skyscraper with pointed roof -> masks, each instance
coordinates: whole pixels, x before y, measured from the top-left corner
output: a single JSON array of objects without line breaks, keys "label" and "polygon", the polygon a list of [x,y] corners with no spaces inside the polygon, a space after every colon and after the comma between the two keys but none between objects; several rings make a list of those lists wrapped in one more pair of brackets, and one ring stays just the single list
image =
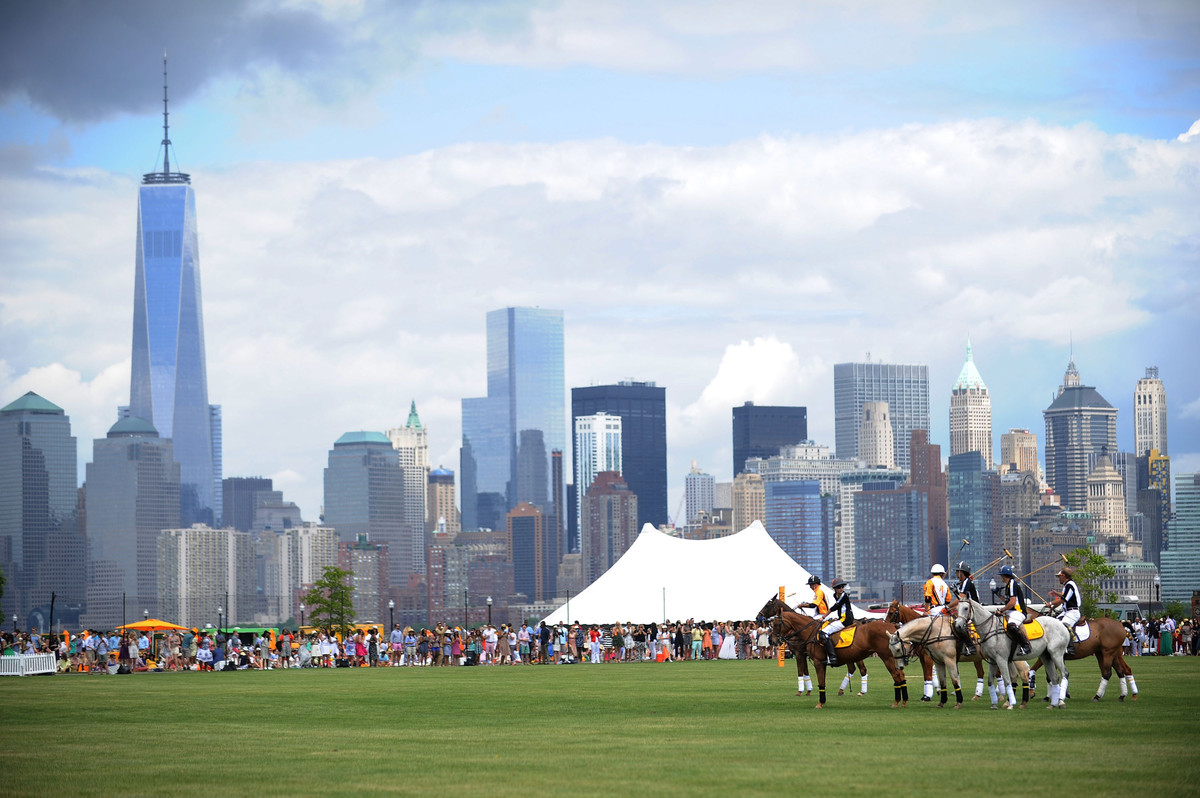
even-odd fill
[{"label": "skyscraper with pointed roof", "polygon": [[1167,425],[1167,410],[1165,389],[1156,366],[1146,368],[1145,377],[1138,380],[1135,391],[1135,455],[1144,456],[1153,451],[1157,451],[1160,456],[1168,456]]},{"label": "skyscraper with pointed roof", "polygon": [[1046,482],[1061,497],[1062,503],[1072,510],[1081,511],[1086,510],[1088,493],[1089,455],[1097,455],[1103,451],[1117,452],[1117,437],[1116,432],[1117,410],[1101,396],[1095,388],[1083,385],[1072,357],[1056,398],[1043,413],[1046,425],[1045,450]]},{"label": "skyscraper with pointed roof", "polygon": [[981,452],[987,469],[993,468],[993,445],[992,410],[988,388],[974,363],[971,344],[968,338],[964,363],[952,390],[949,411],[950,435],[950,456],[973,451]]},{"label": "skyscraper with pointed roof", "polygon": [[145,174],[139,192],[137,229],[130,404],[121,414],[147,420],[163,438],[171,438],[180,471],[181,524],[187,526],[199,522],[215,524],[222,516],[220,406],[209,404],[208,399],[195,195],[188,174],[171,170],[166,77],[166,59],[164,55],[162,171]]},{"label": "skyscraper with pointed roof", "polygon": [[413,399],[405,426],[387,430],[386,434],[397,454],[397,458],[404,475],[404,519],[408,547],[393,544],[388,555],[393,568],[402,567],[409,569],[408,573],[425,573],[426,507],[430,467],[428,452],[428,432],[422,423]]}]

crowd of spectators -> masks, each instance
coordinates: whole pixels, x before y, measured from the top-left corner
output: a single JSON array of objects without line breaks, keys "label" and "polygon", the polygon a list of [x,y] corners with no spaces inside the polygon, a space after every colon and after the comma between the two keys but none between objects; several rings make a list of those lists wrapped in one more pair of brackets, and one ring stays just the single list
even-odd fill
[{"label": "crowd of spectators", "polygon": [[1130,656],[1153,655],[1185,655],[1196,656],[1200,647],[1200,634],[1197,629],[1197,622],[1189,618],[1178,619],[1169,615],[1147,620],[1137,619],[1127,625],[1126,651]]}]

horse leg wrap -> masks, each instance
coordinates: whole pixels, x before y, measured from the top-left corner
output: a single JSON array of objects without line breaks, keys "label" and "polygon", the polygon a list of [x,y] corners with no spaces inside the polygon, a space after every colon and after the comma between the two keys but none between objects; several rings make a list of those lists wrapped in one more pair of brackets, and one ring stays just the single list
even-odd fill
[{"label": "horse leg wrap", "polygon": [[1029,673],[1029,681],[1028,686],[1031,691],[1036,690],[1036,681],[1037,671],[1031,670]]},{"label": "horse leg wrap", "polygon": [[940,691],[940,703],[943,704],[947,703],[948,699],[948,692],[944,685]]},{"label": "horse leg wrap", "polygon": [[1064,675],[1061,679],[1059,692],[1060,698],[1060,703],[1065,701],[1067,695],[1069,678]]},{"label": "horse leg wrap", "polygon": [[909,699],[908,689],[906,680],[901,683],[901,689],[902,699],[906,704]]},{"label": "horse leg wrap", "polygon": [[960,686],[956,686],[955,694],[956,696],[956,704],[962,704],[964,700],[963,694]]},{"label": "horse leg wrap", "polygon": [[1118,681],[1120,692],[1120,697],[1122,701],[1127,695],[1128,693],[1127,677],[1122,677],[1118,675]]},{"label": "horse leg wrap", "polygon": [[1027,704],[1029,699],[1030,689],[1030,683],[1022,683],[1022,704]]},{"label": "horse leg wrap", "polygon": [[935,692],[941,690],[941,686],[940,681],[936,668],[932,671],[932,681],[934,688]]},{"label": "horse leg wrap", "polygon": [[1012,684],[1006,683],[1005,687],[1006,691],[1006,696],[1010,706],[1016,706],[1015,694],[1014,689]]},{"label": "horse leg wrap", "polygon": [[798,676],[798,693],[804,693],[804,681],[805,677],[801,676]]},{"label": "horse leg wrap", "polygon": [[1138,696],[1138,690],[1136,682],[1133,675],[1131,674],[1127,676],[1128,683],[1131,692],[1134,696]]},{"label": "horse leg wrap", "polygon": [[898,703],[902,700],[902,693],[900,684],[894,684],[894,701]]},{"label": "horse leg wrap", "polygon": [[822,685],[819,689],[819,704],[822,705],[826,703],[826,690]]},{"label": "horse leg wrap", "polygon": [[848,672],[844,677],[842,681],[839,689],[843,692],[849,688],[851,681],[851,677]]},{"label": "horse leg wrap", "polygon": [[[975,697],[982,697],[984,691],[985,685],[985,678],[978,678],[976,687],[975,692]],[[994,697],[994,688],[993,690],[993,699]]]},{"label": "horse leg wrap", "polygon": [[998,694],[996,685],[993,684],[988,686],[988,689],[991,703],[994,707],[998,702]]},{"label": "horse leg wrap", "polygon": [[932,698],[934,691],[933,682],[927,679],[924,683],[923,693],[923,697],[927,699]]},{"label": "horse leg wrap", "polygon": [[1051,683],[1048,688],[1049,696],[1049,706],[1052,708],[1057,706],[1061,687],[1062,686]]},{"label": "horse leg wrap", "polygon": [[804,677],[805,687],[806,693],[811,693],[813,689],[813,685],[811,677],[812,676],[806,675]]},{"label": "horse leg wrap", "polygon": [[1103,677],[1097,690],[1096,696],[1099,698],[1103,698],[1105,694],[1108,684],[1108,679],[1103,679]]},{"label": "horse leg wrap", "polygon": [[868,676],[865,672],[861,677],[861,689],[860,693],[864,695],[868,693]]}]

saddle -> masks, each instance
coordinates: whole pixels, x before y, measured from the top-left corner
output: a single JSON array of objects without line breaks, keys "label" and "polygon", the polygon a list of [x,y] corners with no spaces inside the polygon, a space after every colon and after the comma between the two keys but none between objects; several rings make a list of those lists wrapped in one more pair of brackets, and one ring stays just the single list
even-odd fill
[{"label": "saddle", "polygon": [[1038,619],[1034,618],[1025,621],[1023,625],[1023,630],[1028,640],[1033,640],[1042,638],[1044,634],[1044,629]]},{"label": "saddle", "polygon": [[857,626],[853,625],[835,634],[833,638],[835,648],[843,648],[851,646],[854,639]]}]

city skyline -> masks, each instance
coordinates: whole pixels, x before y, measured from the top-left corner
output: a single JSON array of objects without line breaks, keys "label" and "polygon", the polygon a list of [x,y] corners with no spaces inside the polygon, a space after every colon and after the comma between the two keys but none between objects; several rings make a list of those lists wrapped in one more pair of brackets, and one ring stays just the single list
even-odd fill
[{"label": "city skyline", "polygon": [[[279,7],[174,10],[176,24],[133,20],[136,43],[95,33],[88,9],[51,26],[52,12],[30,6],[4,35],[10,57],[40,63],[27,48],[64,53],[63,73],[10,69],[0,87],[0,249],[6,262],[0,300],[2,402],[32,390],[65,409],[83,446],[106,435],[130,387],[130,212],[158,130],[162,45],[171,55],[173,166],[192,174],[203,259],[209,393],[223,404],[224,474],[268,476],[315,521],[328,445],[346,430],[396,428],[414,399],[430,432],[430,465],[458,470],[461,398],[485,395],[484,314],[500,306],[563,308],[566,388],[643,378],[667,388],[669,508],[675,508],[692,458],[721,481],[730,481],[729,410],[746,402],[808,407],[809,438],[834,446],[832,363],[872,361],[929,365],[931,440],[949,453],[948,401],[968,334],[992,395],[994,431],[1042,428],[1041,417],[1072,354],[1085,380],[1118,409],[1118,448],[1133,451],[1133,387],[1155,365],[1166,388],[1174,474],[1200,470],[1200,378],[1187,340],[1197,340],[1196,183],[1181,178],[1200,166],[1200,90],[1179,76],[1195,64],[1200,15],[1184,4],[1149,4],[1140,16],[1040,8],[890,10],[879,22],[824,8],[731,20],[715,7],[676,11],[567,4],[532,10],[516,5],[443,27],[416,25],[401,58],[388,61],[385,33],[354,49],[345,44],[391,10],[297,11],[303,44],[248,36],[285,14]],[[243,26],[217,53],[196,43]],[[105,90],[85,92],[79,74],[100,74]],[[584,29],[620,47],[579,40]]]}]

